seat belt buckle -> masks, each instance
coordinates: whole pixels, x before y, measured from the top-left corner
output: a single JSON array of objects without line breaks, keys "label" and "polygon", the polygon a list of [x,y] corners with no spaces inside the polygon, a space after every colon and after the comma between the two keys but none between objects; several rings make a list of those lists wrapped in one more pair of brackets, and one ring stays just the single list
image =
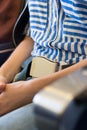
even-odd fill
[{"label": "seat belt buckle", "polygon": [[50,61],[44,58],[40,57],[37,57],[33,58],[30,71],[30,76],[35,77],[41,77],[55,72],[58,71],[58,63]]}]

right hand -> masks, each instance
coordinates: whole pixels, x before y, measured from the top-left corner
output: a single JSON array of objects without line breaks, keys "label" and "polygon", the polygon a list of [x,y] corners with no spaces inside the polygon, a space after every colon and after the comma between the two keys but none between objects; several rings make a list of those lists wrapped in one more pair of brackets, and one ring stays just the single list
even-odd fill
[{"label": "right hand", "polygon": [[5,90],[6,86],[6,78],[0,75],[0,93],[1,93]]}]

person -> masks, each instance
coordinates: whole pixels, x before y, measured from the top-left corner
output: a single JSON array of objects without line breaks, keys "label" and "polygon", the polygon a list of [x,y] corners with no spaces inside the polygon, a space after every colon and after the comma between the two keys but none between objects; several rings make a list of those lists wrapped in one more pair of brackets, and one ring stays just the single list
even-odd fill
[{"label": "person", "polygon": [[[87,60],[86,58],[87,54],[86,50],[87,38],[86,30],[87,32],[87,15],[86,17],[87,9],[87,4],[86,0],[81,1],[67,0],[53,0],[55,1],[49,0],[50,1],[45,0],[41,1],[37,0],[28,0],[21,15],[20,16],[15,27],[15,32],[14,36],[17,47],[7,61],[1,66],[0,71],[0,113],[1,117],[0,118],[0,129],[5,130],[9,129],[10,130],[31,130],[38,129],[34,125],[34,121],[32,117],[32,112],[33,106],[32,101],[35,94],[47,85],[58,79],[71,73],[87,65]],[[19,68],[31,55],[32,57],[32,64],[30,63],[28,67],[27,76],[27,80],[21,80],[16,82],[12,82],[15,76],[18,72]],[[28,19],[29,24],[26,23]],[[44,72],[42,71],[45,67]],[[24,25],[25,22],[27,26]],[[24,116],[24,112],[25,114],[27,116]]]},{"label": "person", "polygon": [[20,1],[22,0],[17,0],[13,1],[9,0],[5,1],[6,0],[1,0],[0,3],[0,66],[3,64],[10,55],[15,48],[16,47],[13,41],[12,37],[12,33],[14,25],[18,17],[18,16],[20,13],[23,7],[24,0]]}]

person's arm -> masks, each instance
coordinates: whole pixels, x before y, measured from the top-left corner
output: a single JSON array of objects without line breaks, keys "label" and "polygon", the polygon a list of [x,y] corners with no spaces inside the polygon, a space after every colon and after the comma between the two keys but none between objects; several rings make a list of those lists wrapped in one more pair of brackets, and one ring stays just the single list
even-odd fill
[{"label": "person's arm", "polygon": [[[87,66],[87,59],[81,61],[80,62],[73,65],[72,66],[57,72],[50,74],[49,75],[38,78],[33,78],[35,79],[26,82],[25,80],[26,83],[25,84],[28,95],[31,95],[32,98],[30,99],[32,99],[35,94],[42,89],[48,85],[59,79],[63,78],[63,77],[68,75],[86,66]],[[33,100],[29,100],[31,101]]]},{"label": "person's arm", "polygon": [[1,85],[4,80],[5,83],[9,83],[13,79],[15,75],[18,71],[22,63],[31,55],[31,50],[32,52],[34,42],[31,38],[26,36],[24,39],[18,46],[11,55],[5,63],[1,66],[0,71],[0,82],[1,80],[0,85],[0,89],[1,87]]},{"label": "person's arm", "polygon": [[32,100],[36,93],[38,92],[45,87],[51,83],[52,83],[57,80],[69,74],[70,74],[75,71],[87,65],[87,58],[86,60],[82,60],[82,61],[70,67],[68,67],[68,68],[54,73],[50,75],[39,78],[35,78],[31,80],[26,81],[22,81],[16,82],[9,84],[7,84],[5,91],[2,92],[0,96],[0,115],[4,115],[4,114],[9,112],[20,107],[32,102]]}]

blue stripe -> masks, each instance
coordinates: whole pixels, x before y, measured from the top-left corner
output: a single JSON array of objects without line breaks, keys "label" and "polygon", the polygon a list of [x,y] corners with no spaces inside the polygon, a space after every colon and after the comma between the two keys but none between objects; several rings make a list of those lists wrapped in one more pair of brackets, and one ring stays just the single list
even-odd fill
[{"label": "blue stripe", "polygon": [[[72,9],[71,7],[65,6],[63,4],[64,9],[71,11],[77,14],[78,16],[80,14],[87,15],[87,11],[81,10],[75,10],[74,8]],[[87,7],[86,6],[86,8],[87,8]]]},{"label": "blue stripe", "polygon": [[[83,4],[87,4],[87,0],[79,0],[80,3],[81,2]],[[78,0],[76,0],[77,1],[78,3]]]},{"label": "blue stripe", "polygon": [[38,24],[45,25],[46,23],[45,22],[41,22],[36,20],[30,20],[30,22]]},{"label": "blue stripe", "polygon": [[58,52],[55,48],[55,53],[52,58],[52,60],[56,59],[57,54],[58,56]]},{"label": "blue stripe", "polygon": [[29,10],[34,13],[38,13],[41,14],[39,13],[46,14],[46,11],[34,10]]},{"label": "blue stripe", "polygon": [[[81,18],[82,21],[87,20],[87,18],[75,16],[73,13],[69,15],[71,16],[71,17],[75,19],[80,20]],[[86,23],[86,25],[87,25],[87,24]]]},{"label": "blue stripe", "polygon": [[71,43],[69,43],[68,46],[69,51],[71,51]]},{"label": "blue stripe", "polygon": [[43,27],[35,26],[31,25],[31,28],[41,30],[45,29]]},{"label": "blue stripe", "polygon": [[[43,8],[47,8],[47,6],[43,5],[39,5],[39,7],[45,9]],[[30,6],[34,7],[38,7],[38,5],[37,5],[33,3],[34,4],[30,4]]]},{"label": "blue stripe", "polygon": [[60,62],[62,59],[62,52],[59,48],[59,57],[58,61]]},{"label": "blue stripe", "polygon": [[74,47],[75,52],[78,53],[78,44],[79,43],[75,42]]},{"label": "blue stripe", "polygon": [[70,41],[71,43],[74,42],[74,38],[71,38]]},{"label": "blue stripe", "polygon": [[48,19],[44,16],[39,16],[38,14],[38,16],[34,14],[31,15],[30,13],[30,17],[35,18],[39,18],[44,20]]},{"label": "blue stripe", "polygon": [[49,55],[46,57],[50,58],[50,57],[53,53],[53,48],[51,48],[50,51]]},{"label": "blue stripe", "polygon": [[50,48],[45,48],[44,55],[45,55],[49,56],[47,55],[48,53]]},{"label": "blue stripe", "polygon": [[85,50],[84,49],[85,43],[82,43],[81,47],[82,53],[83,54],[85,54]]},{"label": "blue stripe", "polygon": [[76,57],[75,56],[75,53],[72,52],[72,58]]},{"label": "blue stripe", "polygon": [[69,52],[65,51],[65,63],[68,59],[68,53]]},{"label": "blue stripe", "polygon": [[79,27],[80,26],[68,25],[64,25],[65,28],[69,28],[76,31],[76,30],[80,31],[78,30],[82,31],[87,32],[87,28]]},{"label": "blue stripe", "polygon": [[72,32],[64,31],[65,34],[76,36],[79,36],[83,38],[87,38],[87,35],[74,32]]},{"label": "blue stripe", "polygon": [[[69,23],[73,24],[71,23],[78,24],[80,26],[82,24],[77,21],[71,20],[69,19],[64,21]],[[69,18],[68,16],[67,18]]]},{"label": "blue stripe", "polygon": [[[61,0],[67,4],[65,5],[70,4],[74,6],[74,7],[79,8],[87,9],[87,5],[79,3],[80,2],[74,3],[73,0]],[[83,1],[84,0],[82,0],[82,1]]]}]

